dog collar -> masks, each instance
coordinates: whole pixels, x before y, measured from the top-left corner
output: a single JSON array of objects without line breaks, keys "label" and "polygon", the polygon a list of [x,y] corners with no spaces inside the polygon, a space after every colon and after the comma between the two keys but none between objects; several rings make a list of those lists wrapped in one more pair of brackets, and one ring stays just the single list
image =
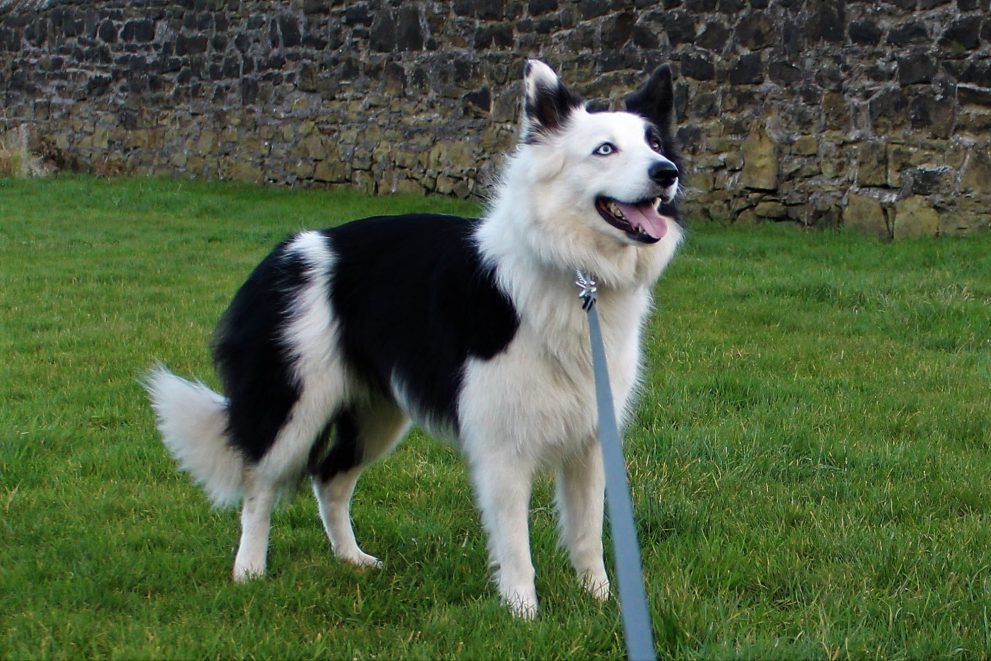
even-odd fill
[{"label": "dog collar", "polygon": [[576,279],[575,284],[579,287],[580,291],[579,296],[582,300],[582,309],[586,311],[596,302],[597,296],[597,283],[592,275],[577,268],[576,273]]}]

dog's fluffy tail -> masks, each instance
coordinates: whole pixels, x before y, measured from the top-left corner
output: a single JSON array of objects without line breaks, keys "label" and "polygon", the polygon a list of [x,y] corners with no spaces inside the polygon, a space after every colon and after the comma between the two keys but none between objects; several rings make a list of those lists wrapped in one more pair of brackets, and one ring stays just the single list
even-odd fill
[{"label": "dog's fluffy tail", "polygon": [[157,417],[157,426],[162,435],[164,444],[179,464],[180,469],[189,473],[203,488],[215,506],[234,505],[240,500],[243,492],[245,460],[229,441],[227,433],[227,400],[200,382],[192,382],[175,375],[159,364],[144,377],[143,384],[149,395]]}]

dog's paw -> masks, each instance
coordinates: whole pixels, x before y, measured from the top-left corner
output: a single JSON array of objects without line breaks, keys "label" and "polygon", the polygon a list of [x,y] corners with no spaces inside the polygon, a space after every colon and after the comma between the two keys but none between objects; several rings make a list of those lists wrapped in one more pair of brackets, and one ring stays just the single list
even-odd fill
[{"label": "dog's paw", "polygon": [[234,582],[243,584],[255,579],[264,577],[265,571],[265,566],[260,567],[252,565],[236,565],[233,570],[232,577]]},{"label": "dog's paw", "polygon": [[376,557],[357,550],[356,552],[345,555],[338,556],[341,560],[359,569],[363,569],[370,568],[375,569],[383,566],[382,561]]},{"label": "dog's paw", "polygon": [[531,587],[527,588],[520,588],[503,591],[501,598],[504,604],[508,606],[513,615],[523,620],[531,621],[536,618],[538,605],[534,588]]},{"label": "dog's paw", "polygon": [[594,598],[600,601],[606,601],[610,596],[610,583],[608,578],[604,572],[590,572],[592,571],[581,574],[580,579],[583,588],[587,590]]}]

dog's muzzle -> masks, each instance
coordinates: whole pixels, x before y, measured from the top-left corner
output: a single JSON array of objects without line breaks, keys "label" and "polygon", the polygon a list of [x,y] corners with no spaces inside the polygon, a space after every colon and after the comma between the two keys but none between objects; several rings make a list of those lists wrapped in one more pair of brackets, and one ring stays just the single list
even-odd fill
[{"label": "dog's muzzle", "polygon": [[666,233],[671,218],[661,214],[658,210],[663,202],[662,197],[647,198],[634,202],[624,202],[603,196],[596,199],[595,204],[597,210],[602,218],[611,225],[625,232],[628,237],[635,241],[649,244],[658,242]]}]

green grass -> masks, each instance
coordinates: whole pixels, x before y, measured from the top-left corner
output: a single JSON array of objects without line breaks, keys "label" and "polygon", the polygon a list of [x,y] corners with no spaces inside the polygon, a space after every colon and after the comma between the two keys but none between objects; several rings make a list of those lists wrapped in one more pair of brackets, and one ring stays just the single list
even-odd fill
[{"label": "green grass", "polygon": [[[549,479],[538,483],[531,525],[542,613],[532,625],[515,621],[499,606],[485,574],[485,546],[461,462],[453,451],[418,434],[364,477],[355,500],[356,531],[365,548],[386,560],[382,570],[358,572],[333,561],[308,493],[281,506],[274,517],[269,578],[239,587],[228,580],[238,528],[235,511],[217,511],[175,466],[158,440],[138,376],[156,360],[215,385],[206,347],[214,324],[239,283],[275,242],[291,231],[370,214],[425,209],[472,213],[466,203],[159,180],[61,177],[46,181],[0,180],[0,658],[28,657],[618,658],[624,655],[618,608],[596,604],[579,589],[556,542]],[[658,308],[646,332],[648,363],[641,406],[627,434],[627,453],[660,655],[685,658],[981,657],[991,655],[991,236],[885,244],[840,232],[806,233],[775,226],[739,228],[693,225],[687,245],[658,287]]]}]

